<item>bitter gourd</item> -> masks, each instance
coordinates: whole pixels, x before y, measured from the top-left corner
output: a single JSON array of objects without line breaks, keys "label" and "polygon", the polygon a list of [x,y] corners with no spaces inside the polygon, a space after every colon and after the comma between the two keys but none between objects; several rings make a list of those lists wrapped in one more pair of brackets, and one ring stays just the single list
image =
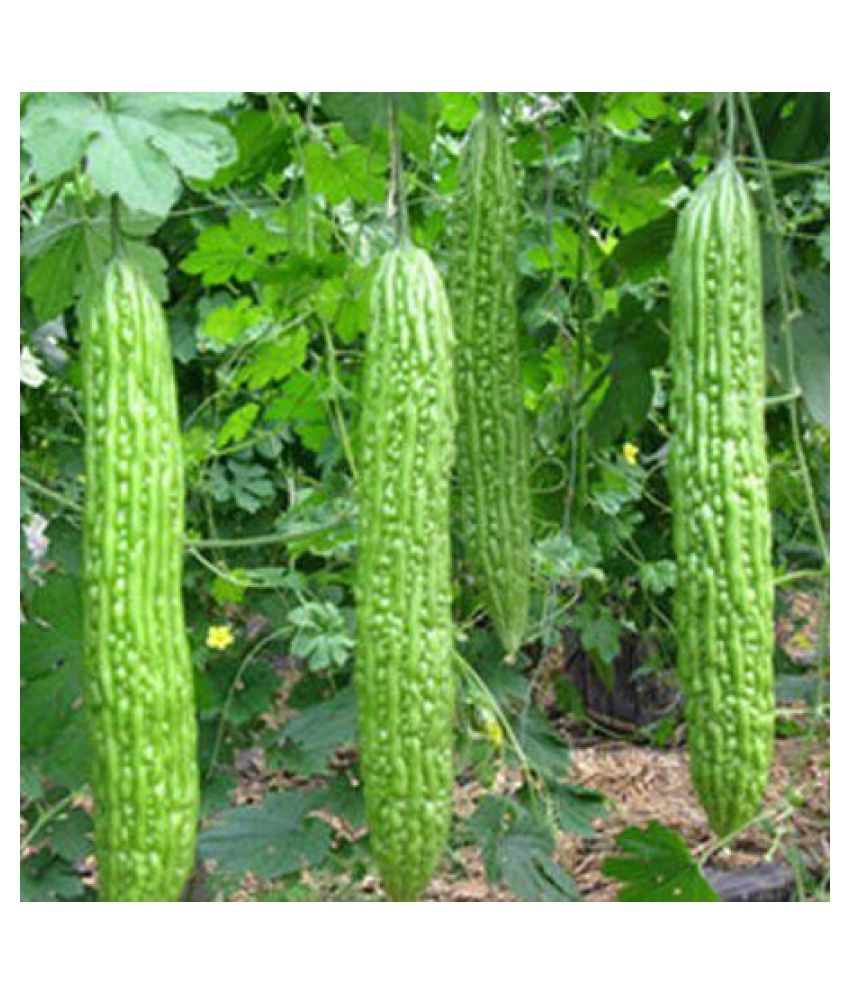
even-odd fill
[{"label": "bitter gourd", "polygon": [[84,539],[85,701],[93,755],[92,777],[100,898],[104,901],[176,901],[193,866],[198,804],[198,784],[192,670],[184,628],[181,589],[184,507],[181,447],[170,342],[162,309],[141,275],[128,262],[118,259],[109,263],[102,284],[89,296],[82,315],[82,367],[86,425]]},{"label": "bitter gourd", "polygon": [[360,760],[371,845],[386,890],[393,900],[415,901],[429,880],[445,847],[452,806],[452,736],[454,701],[452,653],[450,530],[450,479],[453,454],[452,331],[447,299],[439,274],[426,253],[409,245],[390,250],[382,257],[373,283],[363,379],[364,409],[360,429],[356,683],[358,696]]},{"label": "bitter gourd", "polygon": [[458,410],[457,461],[459,488],[459,522],[463,546],[482,591],[483,600],[506,652],[513,654],[518,649],[526,628],[529,598],[530,546],[530,503],[527,429],[523,407],[517,331],[516,274],[518,204],[516,181],[510,150],[493,102],[486,103],[484,112],[472,123],[461,158],[459,182],[451,219],[453,247],[449,270],[449,293],[456,337],[455,374]]},{"label": "bitter gourd", "polygon": [[672,418],[674,433],[670,454],[670,475],[677,573],[675,608],[679,667],[684,690],[692,779],[714,830],[723,837],[758,814],[771,763],[774,723],[771,540],[764,416],[765,361],[758,217],[744,181],[728,157],[716,168],[692,198],[679,219],[672,262]]}]

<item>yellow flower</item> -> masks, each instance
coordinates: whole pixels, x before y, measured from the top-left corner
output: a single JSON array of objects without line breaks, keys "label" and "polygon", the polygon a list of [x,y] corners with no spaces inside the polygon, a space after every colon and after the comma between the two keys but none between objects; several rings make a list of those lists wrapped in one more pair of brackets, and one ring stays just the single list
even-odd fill
[{"label": "yellow flower", "polygon": [[501,726],[493,717],[489,717],[484,724],[485,734],[494,747],[499,748],[503,740],[503,732]]},{"label": "yellow flower", "polygon": [[639,448],[631,442],[628,442],[623,445],[622,451],[623,455],[627,462],[633,465],[637,465],[637,457],[639,453]]},{"label": "yellow flower", "polygon": [[234,641],[234,636],[230,624],[216,626],[209,626],[206,639],[206,645],[212,649],[223,650],[230,646]]}]

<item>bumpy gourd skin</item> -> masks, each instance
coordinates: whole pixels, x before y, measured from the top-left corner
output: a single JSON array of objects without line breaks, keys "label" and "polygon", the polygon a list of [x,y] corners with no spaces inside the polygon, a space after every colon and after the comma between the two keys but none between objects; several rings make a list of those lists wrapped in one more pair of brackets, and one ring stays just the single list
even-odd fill
[{"label": "bumpy gourd skin", "polygon": [[756,213],[746,186],[730,160],[723,161],[693,197],[679,220],[672,267],[672,412],[674,435],[670,456],[671,488],[678,576],[675,603],[679,666],[684,689],[693,782],[715,832],[726,836],[757,815],[768,778],[773,748],[772,623],[773,598],[768,480],[763,409],[765,366],[759,234]]},{"label": "bumpy gourd skin", "polygon": [[198,806],[198,782],[192,670],[184,628],[181,583],[183,549],[184,493],[176,395],[169,340],[163,312],[141,275],[121,260],[109,264],[102,286],[88,299],[82,323],[82,362],[86,425],[86,490],[84,519],[85,625],[85,701],[93,753],[92,779],[101,901],[176,901],[193,866]]},{"label": "bumpy gourd skin", "polygon": [[453,455],[452,332],[447,300],[439,275],[425,252],[409,246],[389,251],[380,262],[372,290],[371,325],[366,344],[359,480],[359,538],[357,580],[357,640],[356,685],[358,695],[360,759],[371,845],[386,890],[394,901],[416,900],[438,865],[448,834],[452,804],[452,733],[455,691],[452,666],[451,577],[449,530],[450,477]]},{"label": "bumpy gourd skin", "polygon": [[460,505],[460,527],[464,548],[482,588],[485,605],[507,653],[514,654],[526,630],[529,596],[530,550],[530,503],[527,429],[523,407],[517,331],[516,274],[518,211],[516,181],[507,140],[495,111],[486,110],[471,127],[462,156],[460,178],[451,221],[453,244],[449,273],[449,291],[457,345],[455,356],[455,379],[458,410],[457,453]]}]

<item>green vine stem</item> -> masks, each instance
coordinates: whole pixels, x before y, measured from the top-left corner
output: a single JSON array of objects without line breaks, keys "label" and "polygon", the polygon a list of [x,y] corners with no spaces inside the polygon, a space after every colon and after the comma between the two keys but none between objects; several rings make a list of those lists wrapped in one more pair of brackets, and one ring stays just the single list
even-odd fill
[{"label": "green vine stem", "polygon": [[538,800],[542,803],[544,817],[554,834],[558,829],[551,800],[545,787],[544,779],[536,774],[528,757],[517,737],[510,722],[490,689],[474,668],[457,650],[453,650],[453,656],[460,674],[473,686],[478,697],[492,712],[519,761],[525,783],[529,789],[532,804],[536,807]]},{"label": "green vine stem", "polygon": [[[283,544],[328,533],[344,527],[346,521],[342,518],[319,524],[296,526],[284,532],[263,534],[255,536],[228,538],[187,538],[184,545],[188,551],[207,549],[237,549],[268,545]],[[77,513],[82,513],[81,504],[22,473],[19,479],[24,488],[50,500],[61,506]]]},{"label": "green vine stem", "polygon": [[399,94],[391,93],[388,98],[388,121],[390,141],[392,189],[394,196],[396,239],[398,246],[404,246],[410,242],[409,220],[405,185],[404,178],[402,147],[399,123]]},{"label": "green vine stem", "polygon": [[186,539],[185,546],[190,549],[238,549],[266,545],[282,544],[335,531],[346,523],[341,519],[322,524],[299,526],[284,532],[234,538]]},{"label": "green vine stem", "polygon": [[797,376],[792,333],[792,322],[798,311],[795,287],[787,267],[781,240],[782,222],[763,145],[747,93],[741,92],[740,98],[748,130],[760,165],[765,198],[772,229],[772,244],[775,268],[778,276],[779,296],[782,315],[781,328],[789,392],[788,408],[793,442],[804,485],[811,518],[824,564],[828,572],[830,561],[829,544],[819,509],[802,436],[801,422],[802,393]]},{"label": "green vine stem", "polygon": [[773,586],[778,587],[801,580],[812,579],[824,579],[827,575],[824,570],[799,570],[775,577]]},{"label": "green vine stem", "polygon": [[585,279],[591,210],[589,200],[590,188],[595,172],[597,132],[597,119],[601,95],[597,93],[589,116],[586,122],[588,130],[585,145],[582,152],[582,165],[579,194],[580,211],[579,224],[579,242],[577,252],[575,278],[570,287],[569,298],[571,318],[574,324],[576,349],[574,378],[570,390],[570,405],[573,409],[573,422],[571,446],[571,483],[564,509],[564,529],[568,531],[574,505],[580,506],[587,492],[587,478],[588,428],[586,419],[579,414],[578,396],[584,382],[589,335],[581,298],[582,291],[590,292]]},{"label": "green vine stem", "polygon": [[22,473],[20,473],[20,480],[24,488],[49,499],[61,506],[78,513],[82,513],[82,506],[72,499],[68,498],[56,491]]},{"label": "green vine stem", "polygon": [[319,316],[319,322],[322,333],[327,355],[328,374],[330,385],[330,400],[332,415],[341,446],[353,480],[357,482],[358,476],[355,455],[338,396],[344,387],[338,373],[337,354],[331,331],[323,317]]},{"label": "green vine stem", "polygon": [[241,662],[231,682],[223,705],[209,762],[204,780],[209,781],[216,767],[224,735],[224,730],[228,714],[236,689],[249,665],[270,642],[285,635],[288,627],[282,627],[270,633],[258,642],[246,655]]}]

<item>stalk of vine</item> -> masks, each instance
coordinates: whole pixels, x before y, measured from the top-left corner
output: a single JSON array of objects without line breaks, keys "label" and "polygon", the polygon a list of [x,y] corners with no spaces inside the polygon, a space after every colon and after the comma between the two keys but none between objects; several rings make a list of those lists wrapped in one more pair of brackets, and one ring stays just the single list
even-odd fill
[{"label": "stalk of vine", "polygon": [[796,290],[786,264],[781,241],[782,223],[764,148],[748,96],[742,91],[740,98],[749,133],[759,162],[766,202],[772,230],[772,243],[775,267],[778,277],[780,306],[782,315],[781,328],[788,385],[788,407],[792,437],[813,526],[825,567],[829,570],[830,559],[829,544],[818,505],[802,435],[801,422],[802,393],[797,376],[791,325],[797,308]]},{"label": "stalk of vine", "polygon": [[388,123],[390,140],[392,189],[395,201],[394,212],[397,244],[401,246],[410,242],[409,221],[403,165],[402,147],[399,124],[399,96],[396,92],[388,96]]}]

